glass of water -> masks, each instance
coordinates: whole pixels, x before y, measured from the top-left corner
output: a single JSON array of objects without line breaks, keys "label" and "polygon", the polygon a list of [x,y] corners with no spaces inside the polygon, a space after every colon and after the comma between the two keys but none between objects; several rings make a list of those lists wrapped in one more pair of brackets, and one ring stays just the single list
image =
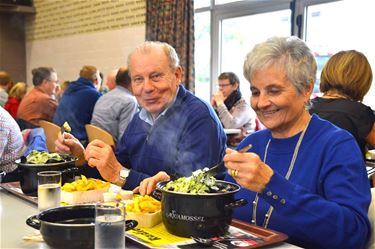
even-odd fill
[{"label": "glass of water", "polygon": [[60,206],[61,198],[61,171],[43,171],[37,173],[38,181],[38,208],[40,212],[46,209]]},{"label": "glass of water", "polygon": [[116,207],[103,204],[95,204],[95,249],[125,249],[125,214],[123,206],[118,206]]}]

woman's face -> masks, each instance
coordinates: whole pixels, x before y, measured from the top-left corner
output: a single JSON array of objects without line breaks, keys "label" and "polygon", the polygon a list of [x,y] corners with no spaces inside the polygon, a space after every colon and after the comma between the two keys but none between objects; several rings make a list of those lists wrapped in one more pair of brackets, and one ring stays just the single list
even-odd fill
[{"label": "woman's face", "polygon": [[219,89],[223,94],[224,98],[226,98],[234,91],[238,88],[238,83],[231,85],[229,79],[219,79],[218,85]]},{"label": "woman's face", "polygon": [[251,99],[251,106],[256,112],[259,119],[267,128],[271,130],[273,136],[281,138],[285,137],[289,137],[298,133],[304,128],[308,120],[309,115],[305,108],[305,104],[309,99],[312,90],[312,86],[301,94],[299,94],[293,84],[288,80],[284,71],[280,66],[271,65],[254,73],[253,77],[251,79],[251,90],[252,94]]}]

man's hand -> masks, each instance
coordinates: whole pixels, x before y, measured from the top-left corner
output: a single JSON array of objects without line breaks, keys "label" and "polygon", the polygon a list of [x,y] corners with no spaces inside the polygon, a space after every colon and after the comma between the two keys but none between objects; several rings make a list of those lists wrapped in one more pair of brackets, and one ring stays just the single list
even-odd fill
[{"label": "man's hand", "polygon": [[73,136],[72,134],[68,133],[64,133],[64,137],[63,138],[61,133],[58,133],[58,138],[55,142],[55,148],[57,152],[74,155],[77,158],[83,158],[85,149],[78,139]]},{"label": "man's hand", "polygon": [[96,167],[103,178],[108,181],[114,183],[119,180],[119,173],[122,168],[121,164],[117,160],[111,146],[108,145],[100,140],[96,139],[89,143],[85,152],[84,156],[87,161],[89,166]]},{"label": "man's hand", "polygon": [[151,177],[147,178],[144,179],[140,184],[140,185],[133,190],[134,193],[138,193],[143,196],[144,195],[150,195],[155,189],[158,182],[164,181],[168,181],[170,180],[170,176],[165,172],[164,171],[160,171],[155,175]]}]

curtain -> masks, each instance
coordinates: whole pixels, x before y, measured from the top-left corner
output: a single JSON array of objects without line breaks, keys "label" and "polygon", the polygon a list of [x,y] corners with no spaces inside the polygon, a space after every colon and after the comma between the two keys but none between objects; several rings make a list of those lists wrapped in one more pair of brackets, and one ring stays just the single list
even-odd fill
[{"label": "curtain", "polygon": [[146,25],[146,40],[166,42],[175,48],[180,58],[180,64],[183,69],[182,84],[191,91],[194,92],[194,14],[194,7],[193,0],[147,0]]}]

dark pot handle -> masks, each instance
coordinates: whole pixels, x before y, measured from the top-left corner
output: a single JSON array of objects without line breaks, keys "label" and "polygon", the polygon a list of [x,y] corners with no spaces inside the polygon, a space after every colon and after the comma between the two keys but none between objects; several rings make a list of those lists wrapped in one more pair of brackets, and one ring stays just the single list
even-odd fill
[{"label": "dark pot handle", "polygon": [[138,224],[139,223],[135,220],[126,220],[125,226],[125,230],[127,231],[132,229],[136,227]]},{"label": "dark pot handle", "polygon": [[38,230],[40,230],[41,224],[40,220],[36,217],[38,215],[32,215],[34,216],[30,216],[28,219],[27,217],[26,224]]},{"label": "dark pot handle", "polygon": [[247,200],[242,198],[243,199],[236,200],[233,202],[225,205],[224,208],[227,209],[231,209],[244,206],[248,203]]},{"label": "dark pot handle", "polygon": [[157,189],[155,189],[151,194],[151,196],[155,199],[159,201],[161,201],[162,197],[162,193],[161,190]]}]

